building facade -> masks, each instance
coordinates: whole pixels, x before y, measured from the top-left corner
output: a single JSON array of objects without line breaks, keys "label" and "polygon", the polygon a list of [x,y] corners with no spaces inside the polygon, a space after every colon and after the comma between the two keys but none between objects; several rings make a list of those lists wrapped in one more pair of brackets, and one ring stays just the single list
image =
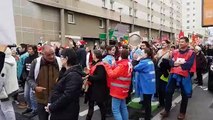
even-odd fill
[{"label": "building facade", "polygon": [[185,13],[183,14],[182,15],[182,19],[183,17],[182,21],[183,29],[185,36],[187,36],[191,37],[193,33],[194,34],[198,34],[201,37],[208,37],[209,33],[209,30],[206,28],[202,27],[202,0],[183,0],[181,5],[185,7],[182,7],[182,13]]},{"label": "building facade", "polygon": [[99,35],[104,33],[108,36],[110,29],[115,29],[118,24],[121,24],[125,26],[127,34],[135,31],[139,31],[141,36],[150,40],[155,40],[159,39],[163,37],[167,37],[171,39],[175,39],[176,34],[181,30],[182,24],[182,5],[181,0],[13,0],[14,12],[16,29],[17,39],[18,43],[33,43],[35,44],[41,41],[59,42],[63,44],[67,42],[65,37],[70,37],[73,39],[83,39],[94,43],[99,40]]}]

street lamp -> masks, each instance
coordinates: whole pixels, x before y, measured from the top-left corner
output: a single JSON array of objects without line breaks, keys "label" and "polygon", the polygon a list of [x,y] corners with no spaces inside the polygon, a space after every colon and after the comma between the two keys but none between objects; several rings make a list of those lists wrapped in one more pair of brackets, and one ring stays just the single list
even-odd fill
[{"label": "street lamp", "polygon": [[123,8],[121,7],[117,8],[120,10],[120,24],[121,22],[121,13]]}]

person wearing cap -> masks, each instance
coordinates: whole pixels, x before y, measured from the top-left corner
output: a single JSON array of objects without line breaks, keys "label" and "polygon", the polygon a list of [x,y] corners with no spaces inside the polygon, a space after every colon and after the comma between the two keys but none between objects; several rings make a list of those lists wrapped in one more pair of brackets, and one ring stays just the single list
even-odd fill
[{"label": "person wearing cap", "polygon": [[196,59],[196,64],[197,78],[197,84],[200,86],[204,85],[203,84],[203,79],[202,75],[205,71],[206,65],[207,67],[207,62],[205,57],[202,51],[201,47],[197,46],[195,47]]}]

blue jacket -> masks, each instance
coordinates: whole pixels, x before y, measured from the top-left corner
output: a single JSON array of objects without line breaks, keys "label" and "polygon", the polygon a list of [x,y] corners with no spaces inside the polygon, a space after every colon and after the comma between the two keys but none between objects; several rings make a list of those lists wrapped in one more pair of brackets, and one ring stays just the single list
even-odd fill
[{"label": "blue jacket", "polygon": [[180,75],[176,74],[171,74],[169,77],[169,79],[166,89],[167,92],[171,92],[173,90],[170,90],[168,86],[169,86],[169,85],[172,80],[176,80],[176,82],[178,86],[182,85],[183,87],[183,92],[188,96],[186,97],[191,98],[192,94],[192,84],[190,74],[188,77],[184,77]]},{"label": "blue jacket", "polygon": [[25,54],[24,52],[24,54],[20,56],[19,61],[17,63],[17,75],[19,81],[20,79],[23,71],[25,60],[29,55],[27,51]]},{"label": "blue jacket", "polygon": [[136,96],[140,96],[144,94],[154,94],[156,91],[156,85],[155,80],[156,82],[155,75],[155,70],[153,61],[150,59],[144,59],[140,60],[139,64],[134,67],[134,71],[138,72],[138,77],[139,78],[135,79],[135,88]]}]

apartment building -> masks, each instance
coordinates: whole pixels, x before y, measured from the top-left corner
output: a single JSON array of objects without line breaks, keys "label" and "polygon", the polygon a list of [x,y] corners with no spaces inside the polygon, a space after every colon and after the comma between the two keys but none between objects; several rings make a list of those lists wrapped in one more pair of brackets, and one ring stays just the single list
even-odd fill
[{"label": "apartment building", "polygon": [[202,26],[202,0],[186,0],[182,1],[182,6],[185,6],[183,7],[182,8],[182,12],[185,14],[182,14],[182,19],[183,17],[182,22],[183,30],[186,36],[192,36],[192,34],[196,34],[202,38],[203,37],[208,37],[209,33],[209,30],[207,28],[203,27]]},{"label": "apartment building", "polygon": [[[99,41],[99,35],[104,34],[109,35],[109,31],[114,29],[120,24],[124,26],[127,34],[131,32],[138,31],[142,37],[146,38],[149,40],[157,40],[161,38],[166,37],[174,40],[176,35],[181,30],[182,24],[182,5],[181,0],[13,0],[14,12],[16,29],[17,39],[17,43],[37,43],[43,41],[59,42],[63,44],[67,43],[66,37],[70,37],[73,39],[83,39],[92,43]],[[111,38],[107,37],[108,41]]]}]

